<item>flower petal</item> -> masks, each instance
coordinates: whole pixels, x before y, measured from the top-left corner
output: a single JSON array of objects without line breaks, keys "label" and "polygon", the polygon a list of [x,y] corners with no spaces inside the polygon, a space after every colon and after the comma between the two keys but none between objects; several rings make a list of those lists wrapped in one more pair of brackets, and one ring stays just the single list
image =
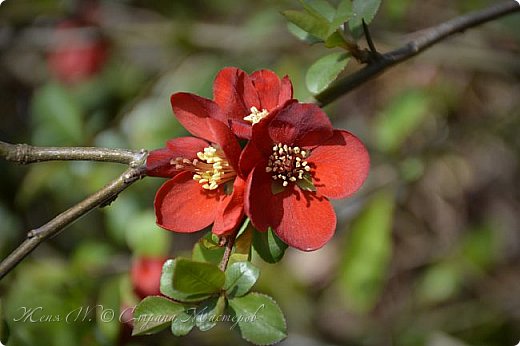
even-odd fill
[{"label": "flower petal", "polygon": [[167,141],[165,148],[154,150],[149,153],[146,164],[147,170],[146,174],[149,176],[164,177],[168,177],[170,178],[179,173],[179,171],[175,169],[175,165],[171,165],[170,161],[178,157],[192,159],[196,157],[197,152],[201,151],[209,145],[206,141],[193,137],[181,137],[179,138],[175,138]]},{"label": "flower petal", "polygon": [[287,101],[293,98],[293,87],[291,82],[288,76],[287,75],[282,78],[279,96],[278,105],[282,105]]},{"label": "flower petal", "polygon": [[239,177],[237,177],[233,185],[233,193],[229,196],[225,196],[220,204],[219,211],[216,216],[212,231],[215,234],[221,236],[230,234],[237,229],[244,216],[244,197],[245,181]]},{"label": "flower petal", "polygon": [[171,96],[171,102],[174,113],[181,124],[191,133],[196,136],[207,140],[208,141],[219,145],[225,153],[228,160],[232,167],[238,170],[238,160],[241,150],[240,146],[234,135],[225,123],[217,119],[223,118],[222,112],[217,104],[210,100],[188,93],[176,93]]},{"label": "flower petal", "polygon": [[257,165],[248,177],[246,188],[245,210],[255,227],[261,231],[266,231],[270,226],[278,236],[282,240],[290,246],[306,251],[311,251],[320,248],[333,236],[336,225],[336,216],[331,204],[326,198],[318,194],[301,190],[293,184],[283,191],[274,195],[271,190],[272,180],[269,174],[265,172],[263,165]]},{"label": "flower petal", "polygon": [[319,193],[329,198],[343,198],[348,197],[355,193],[362,185],[368,176],[370,161],[368,153],[362,142],[355,135],[343,130],[335,130],[333,136],[312,151],[311,155],[308,160],[314,172],[313,181]]},{"label": "flower petal", "polygon": [[156,221],[159,226],[168,230],[183,233],[189,233],[198,231],[210,225],[214,221],[220,200],[223,193],[222,188],[211,191],[203,189],[197,181],[193,180],[191,172],[184,172],[177,175],[163,184],[157,192],[154,203],[156,216]]},{"label": "flower petal", "polygon": [[242,122],[244,117],[250,114],[250,108],[254,106],[258,107],[260,103],[256,91],[249,75],[240,69],[233,67],[228,67],[221,70],[216,76],[213,87],[213,99],[220,107],[229,120],[238,120]]},{"label": "flower petal", "polygon": [[[257,92],[260,103],[257,107],[260,110],[265,109],[270,111],[292,98],[292,86],[288,78],[284,78],[284,83],[282,89],[282,83],[277,75],[273,72],[269,70],[260,70],[253,73],[251,77],[254,86]],[[290,94],[289,93],[287,82],[289,82]]]}]

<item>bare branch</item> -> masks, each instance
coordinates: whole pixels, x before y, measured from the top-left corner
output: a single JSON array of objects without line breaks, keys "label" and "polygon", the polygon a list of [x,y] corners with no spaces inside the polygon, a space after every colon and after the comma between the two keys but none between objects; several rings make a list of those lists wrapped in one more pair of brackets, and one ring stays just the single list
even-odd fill
[{"label": "bare branch", "polygon": [[509,14],[520,11],[520,5],[515,1],[510,1],[497,4],[483,10],[472,12],[466,15],[458,17],[420,32],[420,37],[395,50],[381,55],[371,63],[360,70],[338,81],[325,90],[315,96],[316,102],[319,106],[324,106],[328,104],[383,72],[387,69],[416,55],[435,44],[454,34]]},{"label": "bare branch", "polygon": [[[44,241],[56,235],[66,227],[95,208],[107,205],[116,198],[118,194],[145,175],[147,153],[144,150],[138,153],[133,153],[132,160],[128,169],[116,179],[111,182],[98,191],[59,215],[44,225],[29,232],[26,240],[6,258],[0,264],[0,279],[4,277],[8,273],[40,244]],[[96,153],[96,149],[90,152],[94,154],[88,158],[90,161],[93,157],[102,158],[98,155],[101,151],[107,149],[103,149]],[[110,162],[122,162],[124,154],[119,161],[116,161],[117,155],[112,157],[115,160],[107,160]],[[68,149],[78,149],[80,148],[56,148],[66,153]],[[75,151],[72,150],[69,157],[86,157],[76,154],[71,154]],[[127,159],[130,159],[130,151],[126,151]],[[3,145],[0,147],[1,153],[4,157]],[[47,158],[52,159],[47,151]],[[46,148],[37,148],[44,149],[44,153]],[[87,148],[90,150],[95,148]]]},{"label": "bare branch", "polygon": [[124,149],[103,148],[91,147],[37,147],[24,144],[11,144],[0,141],[0,157],[4,158],[8,161],[24,164],[47,161],[58,160],[64,161],[71,160],[96,161],[129,164],[139,159],[143,155],[143,151],[135,151]]}]

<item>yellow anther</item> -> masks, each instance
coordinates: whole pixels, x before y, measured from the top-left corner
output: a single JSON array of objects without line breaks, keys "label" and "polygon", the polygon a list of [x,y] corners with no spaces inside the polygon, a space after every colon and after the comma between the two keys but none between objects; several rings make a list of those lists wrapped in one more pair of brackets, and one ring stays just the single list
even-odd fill
[{"label": "yellow anther", "polygon": [[269,113],[266,109],[262,109],[262,111],[260,111],[255,107],[254,106],[250,108],[251,113],[247,116],[242,119],[249,122],[250,122],[254,125],[261,121],[262,119],[266,117]]}]

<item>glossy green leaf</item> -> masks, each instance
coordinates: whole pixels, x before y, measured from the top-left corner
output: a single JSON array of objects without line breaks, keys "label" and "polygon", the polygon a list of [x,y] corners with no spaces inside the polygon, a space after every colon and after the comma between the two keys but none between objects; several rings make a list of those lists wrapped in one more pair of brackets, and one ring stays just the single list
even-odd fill
[{"label": "glossy green leaf", "polygon": [[347,65],[350,57],[347,53],[336,52],[325,56],[316,61],[308,70],[306,76],[306,85],[310,92],[315,94],[322,91],[335,80],[338,75]]},{"label": "glossy green leaf", "polygon": [[233,253],[231,255],[228,263],[228,267],[234,263],[239,262],[250,261],[251,257],[251,249],[254,229],[250,222],[248,217],[244,222],[241,228],[238,233],[238,235],[234,245]]},{"label": "glossy green leaf", "polygon": [[83,111],[77,101],[69,91],[61,85],[54,83],[49,83],[37,90],[33,99],[32,110],[35,128],[33,136],[32,144],[39,145],[78,145],[83,144],[85,135],[83,128]]},{"label": "glossy green leaf", "polygon": [[178,336],[183,336],[188,334],[192,330],[195,325],[195,316],[191,312],[195,308],[189,308],[177,314],[175,319],[172,321],[171,328],[173,335]]},{"label": "glossy green leaf", "polygon": [[192,261],[188,259],[180,258],[166,261],[163,267],[161,279],[161,293],[176,300],[187,302],[201,301],[209,297],[213,294],[221,290],[225,281],[225,275],[217,266],[209,263]]},{"label": "glossy green leaf", "polygon": [[317,17],[320,17],[330,22],[334,20],[336,14],[336,10],[328,1],[324,0],[299,0],[302,5],[307,12]]},{"label": "glossy green leaf", "polygon": [[238,297],[243,295],[247,293],[253,286],[256,282],[260,274],[260,270],[251,263],[249,262],[236,262],[229,266],[225,271],[226,279],[224,287],[229,298],[230,297]]},{"label": "glossy green leaf", "polygon": [[248,341],[258,345],[270,345],[278,342],[287,337],[286,324],[283,313],[275,301],[269,296],[253,292],[241,297],[237,297],[229,300],[229,305],[234,314],[235,319],[240,331],[242,337]]},{"label": "glossy green leaf", "polygon": [[289,22],[287,25],[288,31],[292,34],[298,39],[310,45],[317,44],[315,43],[323,42],[323,40],[315,36],[310,34],[298,26],[293,23]]},{"label": "glossy green leaf", "polygon": [[203,302],[202,304],[197,307],[196,311],[195,320],[195,324],[201,331],[205,331],[209,330],[214,327],[217,323],[219,319],[221,319],[226,305],[226,301],[224,296],[219,296],[218,298],[216,297]]},{"label": "glossy green leaf", "polygon": [[396,97],[388,107],[376,117],[374,129],[375,133],[375,140],[378,147],[381,151],[390,152],[394,151],[400,148],[405,141],[422,123],[428,114],[428,110],[430,102],[428,95],[423,90],[411,90],[405,92],[398,97]]},{"label": "glossy green leaf", "polygon": [[153,334],[165,329],[168,325],[172,324],[172,321],[176,320],[178,315],[183,313],[184,309],[183,305],[172,301],[166,298],[158,296],[150,296],[147,297],[137,305],[134,311],[134,326],[132,335],[140,335]]},{"label": "glossy green leaf", "polygon": [[380,7],[381,0],[353,0],[352,7],[352,16],[348,23],[353,36],[357,39],[363,36],[363,32],[362,21],[363,19],[367,25],[372,21]]},{"label": "glossy green leaf", "polygon": [[325,40],[329,35],[330,28],[330,24],[325,18],[311,14],[307,12],[292,10],[282,11],[282,13],[288,20],[296,25],[302,29],[306,32],[320,39]]},{"label": "glossy green leaf", "polygon": [[285,251],[288,246],[281,240],[277,237],[270,228],[267,232],[253,231],[253,247],[263,260],[269,263],[275,263],[279,261],[283,258]]},{"label": "glossy green leaf", "polygon": [[211,232],[209,232],[194,245],[192,252],[192,259],[195,261],[212,263],[213,264],[218,265],[222,258],[224,253],[225,249],[224,247],[220,247],[216,245],[212,238],[213,236]]},{"label": "glossy green leaf", "polygon": [[392,246],[391,235],[393,212],[395,202],[393,193],[389,191],[381,191],[372,198],[352,224],[345,248],[339,271],[339,285],[345,302],[350,309],[362,313],[369,311],[376,304],[383,287],[391,256],[391,250]]},{"label": "glossy green leaf", "polygon": [[342,0],[338,5],[334,18],[334,19],[331,26],[335,29],[336,29],[346,22],[351,18],[353,14],[352,9],[352,1],[350,0]]},{"label": "glossy green leaf", "polygon": [[330,48],[341,47],[346,49],[348,47],[346,42],[342,35],[340,34],[339,30],[336,30],[335,32],[330,35],[324,43],[326,48]]}]

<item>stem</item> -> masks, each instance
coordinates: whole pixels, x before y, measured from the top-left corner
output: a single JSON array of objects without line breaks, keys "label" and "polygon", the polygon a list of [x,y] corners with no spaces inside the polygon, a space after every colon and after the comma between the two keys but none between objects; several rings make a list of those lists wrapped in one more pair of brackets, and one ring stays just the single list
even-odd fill
[{"label": "stem", "polygon": [[219,269],[224,272],[226,268],[229,261],[238,232],[234,232],[232,235],[227,238],[227,240],[224,254],[219,265]]},{"label": "stem", "polygon": [[320,93],[315,96],[316,102],[321,108],[383,72],[387,69],[412,57],[420,53],[435,44],[454,34],[509,14],[520,11],[520,6],[516,1],[510,0],[479,11],[475,11],[463,16],[458,17],[430,28],[421,31],[421,35],[416,39],[397,49],[381,55],[376,59],[360,70],[338,81]]},{"label": "stem", "polygon": [[25,144],[11,144],[0,141],[0,157],[4,158],[8,161],[24,164],[55,160],[59,160],[63,161],[70,160],[96,161],[129,164],[140,160],[144,151],[135,151],[124,149],[103,148],[91,147],[38,147]]},{"label": "stem", "polygon": [[[144,151],[138,153],[127,151],[121,151],[121,156],[113,156],[113,158],[119,157],[123,160],[124,155],[130,155],[129,153],[133,153],[132,160],[128,162],[130,167],[117,178],[98,191],[59,215],[44,225],[29,232],[25,241],[0,263],[0,280],[6,275],[38,246],[44,241],[56,235],[62,230],[72,223],[96,208],[106,206],[116,198],[118,194],[145,175],[146,167],[146,159],[147,153]],[[78,153],[80,148],[59,148],[61,153],[69,151]],[[6,157],[4,149],[6,143],[0,142],[0,154]],[[102,149],[99,151],[89,149],[85,152],[94,153],[99,153],[108,149]],[[81,157],[87,160],[86,156],[77,156],[77,154],[73,154],[67,157]],[[51,148],[38,148],[44,151]],[[94,157],[100,158],[99,154],[94,154]],[[111,160],[107,162],[123,162]],[[21,147],[13,145],[9,150],[13,147]],[[131,157],[127,156],[127,160]]]}]

